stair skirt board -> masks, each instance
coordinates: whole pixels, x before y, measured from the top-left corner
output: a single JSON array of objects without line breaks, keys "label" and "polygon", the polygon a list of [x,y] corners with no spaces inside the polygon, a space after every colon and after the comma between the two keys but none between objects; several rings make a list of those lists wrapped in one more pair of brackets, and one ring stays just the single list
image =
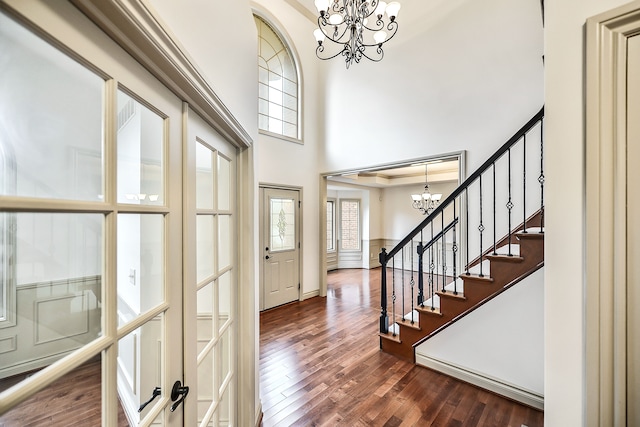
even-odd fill
[{"label": "stair skirt board", "polygon": [[544,397],[534,392],[501,381],[486,375],[475,372],[444,361],[421,354],[416,353],[415,358],[416,364],[437,371],[495,393],[537,409],[544,410]]}]

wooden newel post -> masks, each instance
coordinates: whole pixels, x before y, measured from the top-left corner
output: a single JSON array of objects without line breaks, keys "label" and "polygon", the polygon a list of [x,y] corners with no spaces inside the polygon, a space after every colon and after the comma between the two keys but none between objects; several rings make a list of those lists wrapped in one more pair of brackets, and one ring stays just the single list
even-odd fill
[{"label": "wooden newel post", "polygon": [[387,289],[386,276],[387,258],[386,249],[382,248],[381,252],[379,255],[379,261],[382,267],[381,270],[381,303],[380,326],[380,333],[388,334],[388,325],[387,302]]}]

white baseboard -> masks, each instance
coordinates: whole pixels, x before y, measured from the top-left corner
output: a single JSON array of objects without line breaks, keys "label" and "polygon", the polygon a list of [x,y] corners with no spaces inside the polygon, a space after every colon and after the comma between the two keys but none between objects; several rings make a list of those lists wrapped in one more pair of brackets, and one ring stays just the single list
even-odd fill
[{"label": "white baseboard", "polygon": [[429,368],[493,392],[537,409],[544,410],[544,397],[534,392],[520,388],[514,385],[506,383],[490,377],[425,355],[416,353],[416,364],[425,367]]},{"label": "white baseboard", "polygon": [[319,296],[319,290],[316,290],[302,294],[302,300],[304,300],[317,296]]}]

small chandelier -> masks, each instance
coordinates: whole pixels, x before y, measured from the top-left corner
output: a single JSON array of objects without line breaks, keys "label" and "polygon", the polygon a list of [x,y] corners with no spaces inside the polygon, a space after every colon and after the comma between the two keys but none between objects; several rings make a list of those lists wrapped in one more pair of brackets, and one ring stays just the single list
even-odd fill
[{"label": "small chandelier", "polygon": [[412,194],[412,204],[413,208],[417,209],[424,215],[429,214],[438,206],[443,194],[438,193],[436,194],[431,194],[429,190],[427,168],[427,164],[425,164],[425,183],[424,190],[422,194]]},{"label": "small chandelier", "polygon": [[[326,60],[334,58],[340,55],[344,56],[347,69],[354,61],[358,63],[364,57],[375,62],[381,61],[384,55],[382,45],[396,34],[398,27],[396,18],[401,6],[398,2],[393,1],[388,4],[379,0],[315,0],[315,5],[319,12],[318,27],[313,33],[318,43],[316,54],[319,59]],[[323,43],[326,38],[343,47],[334,54],[324,54],[325,47]],[[388,18],[388,24],[384,19],[385,12]]]}]

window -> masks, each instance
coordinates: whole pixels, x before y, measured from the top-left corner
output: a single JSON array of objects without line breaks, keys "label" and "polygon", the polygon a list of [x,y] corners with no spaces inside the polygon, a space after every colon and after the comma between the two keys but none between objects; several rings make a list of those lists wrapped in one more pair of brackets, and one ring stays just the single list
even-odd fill
[{"label": "window", "polygon": [[360,251],[360,213],[359,209],[360,205],[360,200],[349,200],[345,199],[340,201],[341,229],[340,249],[348,251]]},{"label": "window", "polygon": [[259,130],[292,139],[299,142],[298,109],[298,84],[297,69],[290,50],[273,28],[261,18],[254,15],[258,33],[259,97]]},{"label": "window", "polygon": [[336,250],[335,243],[335,200],[327,200],[327,218],[326,216],[327,224],[327,252],[332,252]]}]

